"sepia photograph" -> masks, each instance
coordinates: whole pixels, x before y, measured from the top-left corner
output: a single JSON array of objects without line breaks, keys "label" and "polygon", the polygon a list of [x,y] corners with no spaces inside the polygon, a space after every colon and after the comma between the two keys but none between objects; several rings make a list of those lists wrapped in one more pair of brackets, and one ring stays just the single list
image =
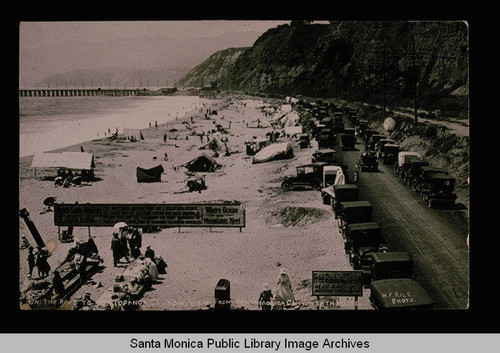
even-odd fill
[{"label": "sepia photograph", "polygon": [[470,309],[470,188],[469,23],[459,20],[291,20],[50,21],[21,21],[19,27],[19,307],[20,311],[163,312],[291,311],[296,312],[404,312]]}]

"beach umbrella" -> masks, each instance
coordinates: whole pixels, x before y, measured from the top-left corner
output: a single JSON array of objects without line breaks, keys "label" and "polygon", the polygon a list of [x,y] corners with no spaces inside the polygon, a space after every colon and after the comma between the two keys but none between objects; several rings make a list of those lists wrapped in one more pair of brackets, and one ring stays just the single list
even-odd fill
[{"label": "beach umbrella", "polygon": [[116,229],[120,229],[128,226],[127,225],[125,222],[119,222],[117,223],[112,227]]}]

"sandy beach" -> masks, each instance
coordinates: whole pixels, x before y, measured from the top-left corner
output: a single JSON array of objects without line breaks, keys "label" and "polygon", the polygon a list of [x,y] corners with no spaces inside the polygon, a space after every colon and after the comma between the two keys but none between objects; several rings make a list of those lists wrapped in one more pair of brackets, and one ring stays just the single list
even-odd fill
[{"label": "sandy beach", "polygon": [[[317,310],[318,299],[312,296],[311,279],[313,270],[352,270],[344,251],[342,238],[338,231],[337,222],[329,206],[323,205],[319,191],[309,190],[283,192],[280,187],[283,177],[294,173],[297,165],[310,162],[312,153],[316,148],[316,142],[308,149],[300,149],[296,138],[283,138],[282,142],[291,142],[294,150],[294,158],[256,164],[246,155],[244,142],[256,137],[262,137],[273,128],[249,128],[246,123],[257,120],[266,121],[280,113],[284,101],[246,98],[222,97],[214,100],[210,108],[218,113],[207,118],[198,111],[193,111],[174,122],[142,130],[144,140],[133,142],[103,138],[61,149],[56,151],[80,151],[80,146],[87,152],[93,153],[96,162],[95,175],[99,180],[67,188],[57,186],[46,177],[55,176],[56,170],[37,170],[36,179],[31,165],[32,156],[22,157],[19,162],[19,206],[28,210],[44,241],[58,238],[58,228],[54,224],[54,212],[45,212],[44,199],[52,195],[61,203],[177,203],[239,201],[245,210],[246,224],[244,228],[169,228],[153,233],[143,233],[142,253],[148,245],[168,263],[167,273],[142,298],[141,310],[193,310],[206,309],[214,304],[214,288],[220,278],[230,280],[232,305],[234,309],[260,310],[256,303],[265,282],[274,290],[278,289],[277,280],[281,268],[287,267],[296,300],[301,303],[300,307],[291,310]],[[212,131],[218,123],[228,130],[227,145],[231,153],[227,156],[221,155],[215,159],[223,168],[211,173],[205,173],[207,189],[200,192],[188,192],[185,186],[187,171],[182,165],[204,152],[211,154],[211,150],[199,150],[207,141],[189,133]],[[91,227],[90,232],[95,239],[104,268],[90,279],[100,286],[84,285],[71,297],[76,298],[88,291],[95,301],[112,285],[119,268],[114,268],[110,246],[112,229],[108,227]],[[160,164],[165,168],[159,183],[137,183],[136,167],[149,168]],[[354,297],[321,297],[319,301],[324,309],[354,310]],[[48,262],[54,270],[74,243],[58,243]],[[22,289],[35,280],[27,280],[27,249],[20,251],[20,284]],[[358,298],[358,309],[372,310],[368,299],[369,290],[365,290],[363,296]],[[89,231],[86,227],[74,227],[75,239],[87,240]],[[24,234],[33,246],[35,242],[28,229],[21,224],[20,236]],[[166,152],[169,160],[162,160]],[[169,137],[164,143],[164,133]]]}]

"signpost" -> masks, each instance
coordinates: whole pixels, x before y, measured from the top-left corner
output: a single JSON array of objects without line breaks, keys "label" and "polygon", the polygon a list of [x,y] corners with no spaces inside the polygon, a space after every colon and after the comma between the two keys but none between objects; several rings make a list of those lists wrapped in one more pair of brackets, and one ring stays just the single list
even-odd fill
[{"label": "signpost", "polygon": [[362,275],[362,271],[312,271],[312,295],[317,297],[319,304],[319,296],[354,296],[355,300],[355,308],[357,311],[358,305],[358,297],[363,295]]},{"label": "signpost", "polygon": [[242,229],[245,225],[245,211],[239,202],[229,203],[199,203],[177,204],[83,204],[54,204],[54,223],[58,226],[99,226],[110,227],[119,222],[124,222],[131,226],[138,227],[159,227],[163,228],[176,227],[230,227]]}]

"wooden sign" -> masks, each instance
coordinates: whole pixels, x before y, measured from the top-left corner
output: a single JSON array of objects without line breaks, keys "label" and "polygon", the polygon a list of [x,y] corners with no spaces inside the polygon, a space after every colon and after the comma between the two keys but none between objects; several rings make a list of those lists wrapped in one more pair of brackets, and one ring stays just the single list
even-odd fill
[{"label": "wooden sign", "polygon": [[362,296],[363,292],[362,279],[362,271],[312,271],[312,296]]},{"label": "wooden sign", "polygon": [[119,222],[125,222],[128,226],[143,227],[159,227],[163,228],[174,227],[231,227],[240,228],[245,227],[245,212],[240,203],[206,203],[171,204],[54,204],[54,223],[58,226],[97,226],[112,227]]}]

